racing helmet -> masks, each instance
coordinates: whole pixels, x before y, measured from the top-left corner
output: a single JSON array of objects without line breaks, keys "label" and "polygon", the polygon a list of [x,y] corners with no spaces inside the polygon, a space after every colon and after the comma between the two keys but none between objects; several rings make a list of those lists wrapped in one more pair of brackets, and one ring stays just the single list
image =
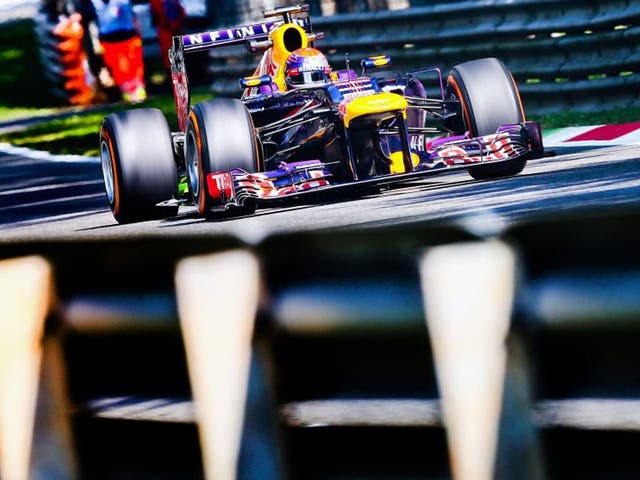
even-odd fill
[{"label": "racing helmet", "polygon": [[298,88],[307,86],[320,85],[325,83],[330,79],[331,68],[325,56],[319,50],[309,47],[294,50],[288,57],[285,63],[285,81],[289,88]]}]

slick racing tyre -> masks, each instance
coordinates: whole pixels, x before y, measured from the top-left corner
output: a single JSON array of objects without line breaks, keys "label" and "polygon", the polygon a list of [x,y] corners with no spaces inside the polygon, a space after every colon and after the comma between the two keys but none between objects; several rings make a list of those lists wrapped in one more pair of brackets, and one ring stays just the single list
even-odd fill
[{"label": "slick racing tyre", "polygon": [[[460,131],[455,133],[462,134],[466,129],[473,137],[494,134],[500,125],[524,122],[525,116],[518,89],[512,76],[501,61],[495,58],[485,58],[460,64],[453,68],[447,80],[447,91],[461,102],[463,121],[460,125]],[[526,164],[526,159],[516,159],[492,165],[485,165],[469,168],[468,172],[474,179],[487,179],[515,175],[523,170]]]},{"label": "slick racing tyre", "polygon": [[157,206],[158,203],[175,198],[177,194],[177,170],[174,158],[171,134],[166,119],[159,109],[135,109],[110,114],[103,121],[100,132],[100,155],[106,194],[113,215],[119,223],[124,223],[169,217],[177,214],[178,206]]},{"label": "slick racing tyre", "polygon": [[[210,216],[212,201],[207,192],[206,176],[211,173],[239,169],[252,173],[260,171],[257,143],[252,118],[243,103],[236,99],[218,98],[196,104],[190,112],[185,142],[185,162],[193,201],[201,215]],[[255,210],[255,204],[247,205],[235,213],[248,214]]]}]

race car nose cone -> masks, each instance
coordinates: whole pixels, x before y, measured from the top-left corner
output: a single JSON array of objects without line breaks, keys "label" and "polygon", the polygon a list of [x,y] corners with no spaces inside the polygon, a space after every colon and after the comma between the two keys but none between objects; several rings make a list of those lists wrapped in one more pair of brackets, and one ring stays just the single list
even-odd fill
[{"label": "race car nose cone", "polygon": [[406,100],[403,96],[392,93],[381,93],[369,96],[357,97],[346,104],[343,116],[343,120],[346,127],[356,118],[371,115],[377,117],[381,120],[392,116],[400,111],[405,112],[408,104]]}]

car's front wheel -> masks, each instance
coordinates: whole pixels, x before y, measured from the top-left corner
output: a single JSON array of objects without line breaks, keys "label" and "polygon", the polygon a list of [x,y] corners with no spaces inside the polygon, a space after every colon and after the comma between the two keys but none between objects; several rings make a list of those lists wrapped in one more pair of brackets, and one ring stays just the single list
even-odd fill
[{"label": "car's front wheel", "polygon": [[177,215],[178,205],[158,206],[158,204],[177,197],[177,170],[174,158],[171,134],[166,119],[159,109],[136,109],[109,114],[104,120],[100,130],[100,156],[106,195],[111,210],[116,220],[121,223],[168,217]]},{"label": "car's front wheel", "polygon": [[[242,102],[236,99],[219,98],[196,104],[190,112],[185,142],[185,161],[191,194],[200,215],[208,215],[212,207],[212,201],[207,192],[206,178],[208,174],[238,169],[251,173],[261,171],[256,137],[252,119],[247,109]],[[250,213],[252,205],[246,205],[240,213]]]},{"label": "car's front wheel", "polygon": [[[473,137],[493,134],[502,125],[519,123],[525,121],[525,115],[517,86],[511,74],[500,60],[493,58],[483,58],[458,65],[452,69],[447,81],[447,92],[459,100],[462,107],[462,122],[459,122],[460,128],[459,134],[469,131]],[[521,172],[526,164],[526,159],[520,158],[493,164],[481,165],[469,168],[468,172],[474,179],[488,179],[514,175]]]}]

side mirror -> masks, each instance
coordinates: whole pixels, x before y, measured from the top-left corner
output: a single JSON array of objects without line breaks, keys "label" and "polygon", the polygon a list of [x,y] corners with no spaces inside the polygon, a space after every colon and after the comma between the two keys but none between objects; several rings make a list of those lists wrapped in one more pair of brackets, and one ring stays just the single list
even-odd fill
[{"label": "side mirror", "polygon": [[363,75],[367,70],[369,70],[376,68],[382,68],[387,67],[392,65],[391,57],[384,55],[375,56],[369,57],[362,59],[361,64],[362,71]]},{"label": "side mirror", "polygon": [[270,86],[273,82],[273,78],[269,75],[263,75],[257,76],[244,77],[240,79],[240,87],[243,89],[253,88],[263,86]]}]

